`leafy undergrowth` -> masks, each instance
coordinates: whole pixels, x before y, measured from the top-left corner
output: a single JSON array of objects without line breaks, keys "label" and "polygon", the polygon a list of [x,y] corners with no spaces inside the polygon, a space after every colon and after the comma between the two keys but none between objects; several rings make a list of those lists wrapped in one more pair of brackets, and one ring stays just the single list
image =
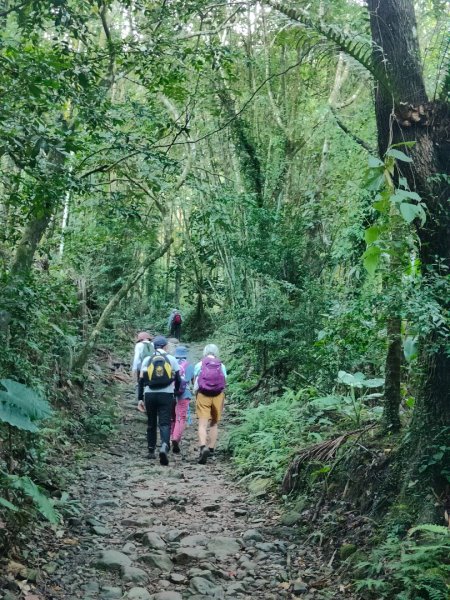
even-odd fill
[{"label": "leafy undergrowth", "polygon": [[395,600],[448,600],[450,593],[450,531],[445,527],[434,525],[423,525],[412,528],[404,539],[391,535],[380,545],[372,551],[367,560],[363,560],[356,563],[356,572],[357,576],[356,589],[361,592],[364,598],[377,600],[381,598]]},{"label": "leafy undergrowth", "polygon": [[[0,467],[0,554],[18,556],[29,532],[42,528],[42,536],[55,523],[60,521],[74,510],[70,499],[64,490],[85,459],[85,448],[87,443],[100,443],[114,435],[118,424],[117,398],[118,390],[117,386],[127,375],[121,372],[120,360],[115,367],[111,360],[106,361],[99,354],[98,361],[101,366],[93,361],[80,386],[68,382],[60,392],[59,399],[53,401],[54,410],[49,414],[44,426],[35,427],[33,436],[17,427],[10,427],[8,450]],[[36,402],[33,398],[32,408],[36,407]],[[28,399],[23,395],[22,402]]]},{"label": "leafy undergrowth", "polygon": [[352,583],[351,589],[365,599],[408,600],[441,600],[448,598],[449,591],[450,535],[445,528],[431,525],[413,527],[414,515],[405,510],[389,511],[395,492],[395,477],[390,469],[402,441],[400,436],[383,437],[378,426],[381,415],[379,404],[380,393],[371,389],[380,387],[381,379],[366,379],[363,374],[339,372],[335,389],[326,396],[311,386],[295,391],[286,389],[279,395],[270,381],[253,396],[248,395],[249,383],[240,386],[236,381],[230,385],[234,400],[232,407],[236,423],[228,435],[227,444],[239,476],[257,494],[272,492],[285,504],[285,524],[295,525],[306,546],[319,545],[340,576]]}]

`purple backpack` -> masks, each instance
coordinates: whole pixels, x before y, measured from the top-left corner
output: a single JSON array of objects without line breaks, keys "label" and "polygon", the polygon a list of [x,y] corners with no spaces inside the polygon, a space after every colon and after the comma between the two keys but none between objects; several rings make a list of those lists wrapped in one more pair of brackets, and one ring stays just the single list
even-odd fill
[{"label": "purple backpack", "polygon": [[221,393],[224,389],[226,384],[225,377],[222,370],[222,364],[219,359],[212,357],[204,357],[201,362],[201,370],[198,379],[198,390],[205,395],[210,396],[215,396]]},{"label": "purple backpack", "polygon": [[183,398],[187,387],[187,382],[185,376],[187,368],[189,365],[188,361],[184,359],[183,360],[179,362],[180,371],[180,379],[181,377],[180,387],[176,395],[179,399]]}]

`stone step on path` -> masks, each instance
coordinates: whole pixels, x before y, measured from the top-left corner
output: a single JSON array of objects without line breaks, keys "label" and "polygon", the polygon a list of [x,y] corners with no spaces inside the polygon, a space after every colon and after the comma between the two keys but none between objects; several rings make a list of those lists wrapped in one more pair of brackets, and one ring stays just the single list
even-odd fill
[{"label": "stone step on path", "polygon": [[270,531],[274,524],[264,504],[251,501],[243,490],[233,483],[230,464],[219,455],[205,465],[198,465],[195,423],[186,430],[182,455],[170,455],[170,465],[164,467],[146,457],[145,431],[146,418],[135,411],[134,388],[125,390],[123,406],[123,422],[119,438],[110,448],[100,449],[91,456],[80,480],[74,483],[70,494],[86,508],[83,514],[71,519],[70,537],[78,542],[68,547],[53,560],[42,591],[44,597],[69,600],[81,599],[90,600],[154,600],[275,599],[300,597],[311,600],[319,597],[309,592],[307,585],[298,586],[295,595],[289,583],[293,578],[289,570],[289,557],[296,549],[295,544],[273,536]]}]

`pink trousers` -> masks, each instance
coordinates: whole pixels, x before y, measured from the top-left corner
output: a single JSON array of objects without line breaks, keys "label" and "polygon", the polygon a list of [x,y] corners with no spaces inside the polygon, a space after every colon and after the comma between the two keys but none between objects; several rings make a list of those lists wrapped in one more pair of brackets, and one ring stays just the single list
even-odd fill
[{"label": "pink trousers", "polygon": [[185,428],[190,401],[190,398],[184,398],[177,401],[174,405],[172,416],[171,425],[171,440],[179,442],[181,441],[182,435]]}]

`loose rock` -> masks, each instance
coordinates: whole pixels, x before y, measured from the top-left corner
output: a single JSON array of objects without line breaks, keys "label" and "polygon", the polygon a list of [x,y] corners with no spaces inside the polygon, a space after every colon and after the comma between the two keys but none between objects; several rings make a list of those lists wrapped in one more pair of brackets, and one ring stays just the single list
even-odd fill
[{"label": "loose rock", "polygon": [[135,567],[124,567],[122,571],[122,577],[123,581],[127,582],[136,583],[145,583],[149,580],[147,573],[142,569]]},{"label": "loose rock", "polygon": [[131,560],[128,556],[121,552],[114,550],[102,550],[97,558],[94,563],[96,567],[103,570],[116,572],[121,571],[125,567],[131,566]]},{"label": "loose rock", "polygon": [[151,600],[151,596],[147,589],[142,587],[133,587],[135,588],[131,588],[125,595],[126,600]]},{"label": "loose rock", "polygon": [[163,592],[159,592],[153,596],[153,600],[182,600],[182,596],[180,593],[173,591],[161,591]]},{"label": "loose rock", "polygon": [[145,546],[152,548],[157,550],[165,548],[166,544],[158,534],[154,532],[148,532],[143,535],[141,541]]},{"label": "loose rock", "polygon": [[167,554],[163,553],[153,553],[151,554],[147,554],[141,555],[138,559],[139,561],[150,565],[156,568],[165,573],[169,573],[173,568],[173,562]]}]

